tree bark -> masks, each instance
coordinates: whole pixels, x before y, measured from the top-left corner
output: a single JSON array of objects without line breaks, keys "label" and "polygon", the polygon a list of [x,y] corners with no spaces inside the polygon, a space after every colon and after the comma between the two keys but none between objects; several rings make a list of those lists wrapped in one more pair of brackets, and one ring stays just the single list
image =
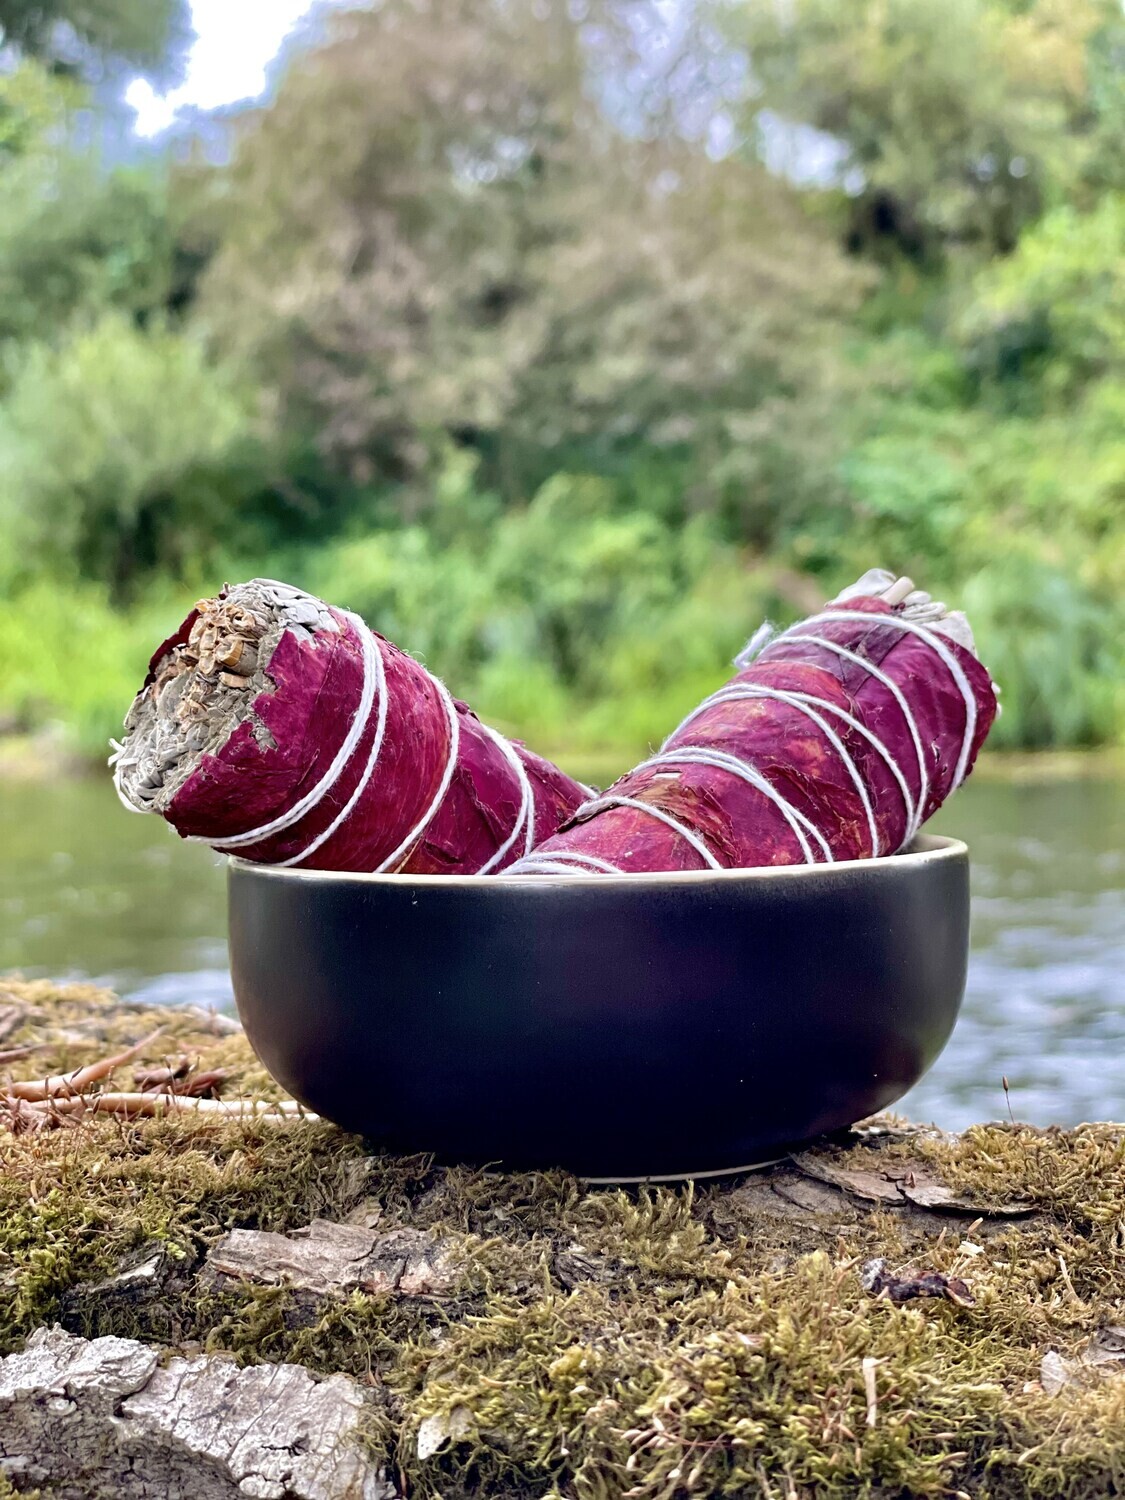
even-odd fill
[{"label": "tree bark", "polygon": [[46,1483],[54,1500],[302,1500],[395,1500],[396,1492],[382,1468],[363,1452],[359,1440],[367,1399],[357,1382],[340,1374],[317,1380],[301,1367],[287,1364],[242,1368],[225,1357],[172,1358],[163,1364],[158,1348],[113,1336],[87,1341],[55,1328],[36,1331],[22,1351],[0,1362],[0,1468],[20,1489]]}]

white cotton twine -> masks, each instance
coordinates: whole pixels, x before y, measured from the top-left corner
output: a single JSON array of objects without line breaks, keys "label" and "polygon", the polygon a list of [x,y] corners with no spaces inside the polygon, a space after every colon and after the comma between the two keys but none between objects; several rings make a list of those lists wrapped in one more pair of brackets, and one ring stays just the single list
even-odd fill
[{"label": "white cotton twine", "polygon": [[447,689],[437,678],[432,678],[437,687],[447,714],[450,728],[449,752],[444,772],[434,797],[420,820],[397,847],[377,868],[375,873],[393,872],[394,867],[412,848],[435,816],[449,788],[457,763],[460,739],[460,726],[455,704]]},{"label": "white cotton twine", "polygon": [[583,815],[590,815],[611,807],[625,807],[644,813],[671,828],[689,843],[711,868],[718,869],[723,868],[702,839],[684,824],[662,809],[628,796],[610,794],[583,805],[577,812]]},{"label": "white cotton twine", "polygon": [[521,831],[526,829],[524,853],[530,853],[534,845],[534,796],[524,763],[514,747],[506,738],[490,727],[482,724],[481,728],[492,738],[516,774],[520,786],[521,802],[516,821],[507,839],[481,867],[477,873],[482,874],[490,873],[505,857],[514,844]]},{"label": "white cotton twine", "polygon": [[[926,642],[946,666],[966,705],[966,722],[951,791],[964,781],[977,722],[977,707],[970,683],[959,663],[943,642],[918,619],[905,619],[900,615],[877,616],[865,611],[830,609],[777,634],[770,622],[763,622],[734,662],[742,671],[776,644],[804,640],[859,666],[889,689],[906,721],[916,755],[920,785],[917,800],[912,796],[904,771],[886,744],[860,721],[831,702],[816,695],[734,682],[723,687],[687,715],[656,755],[636,766],[635,771],[679,764],[699,764],[725,770],[754,786],[778,807],[798,841],[807,864],[816,862],[807,834],[812,834],[829,864],[835,859],[825,837],[754,765],[730,753],[705,747],[668,748],[672,740],[705,710],[717,704],[746,699],[770,699],[790,704],[811,719],[826,737],[853,782],[862,803],[876,857],[882,852],[871,797],[851,754],[820,712],[831,713],[867,740],[890,768],[901,794],[906,815],[906,831],[900,848],[905,847],[918,832],[929,791],[929,778],[918,724],[901,689],[885,671],[859,654],[809,629],[819,624],[843,621],[895,627]],[[681,834],[712,869],[722,867],[696,833],[658,807],[638,799],[610,794],[582,805],[574,816],[585,816],[615,806],[626,806],[652,816]],[[624,873],[602,858],[561,850],[522,860],[508,873]]]},{"label": "white cotton twine", "polygon": [[221,839],[211,839],[200,836],[189,836],[195,841],[206,842],[219,852],[227,852],[251,845],[286,830],[298,822],[327,796],[346,769],[366,727],[378,685],[383,679],[382,656],[374,637],[356,616],[348,614],[347,618],[359,635],[362,653],[363,677],[360,699],[344,739],[329,767],[319,781],[288,810],[259,827]]}]

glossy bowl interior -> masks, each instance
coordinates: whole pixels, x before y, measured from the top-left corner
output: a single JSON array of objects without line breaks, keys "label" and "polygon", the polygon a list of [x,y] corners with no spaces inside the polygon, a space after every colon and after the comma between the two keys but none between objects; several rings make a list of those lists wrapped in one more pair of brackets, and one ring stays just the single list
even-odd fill
[{"label": "glossy bowl interior", "polygon": [[969,920],[968,852],[958,840],[925,836],[900,856],[828,865],[619,877],[407,877],[277,869],[232,859],[229,870],[231,968],[237,1004],[249,1038],[271,1074],[311,1109],[389,1149],[520,1167],[564,1166],[587,1178],[620,1180],[704,1175],[754,1164],[885,1107],[905,1093],[938,1056],[954,1025],[965,985]]}]

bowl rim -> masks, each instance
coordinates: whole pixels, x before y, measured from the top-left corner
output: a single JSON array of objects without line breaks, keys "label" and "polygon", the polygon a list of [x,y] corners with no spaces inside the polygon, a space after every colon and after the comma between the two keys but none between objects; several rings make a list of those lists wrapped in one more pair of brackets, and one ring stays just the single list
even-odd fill
[{"label": "bowl rim", "polygon": [[656,871],[615,874],[528,874],[482,877],[478,874],[411,874],[332,870],[265,864],[232,855],[226,856],[229,869],[271,879],[396,888],[419,887],[433,890],[487,887],[494,890],[565,889],[619,889],[647,885],[687,886],[832,877],[837,872],[880,872],[891,867],[905,871],[929,865],[960,861],[969,855],[967,843],[952,836],[924,833],[917,835],[908,850],[893,855],[827,862],[714,870]]}]

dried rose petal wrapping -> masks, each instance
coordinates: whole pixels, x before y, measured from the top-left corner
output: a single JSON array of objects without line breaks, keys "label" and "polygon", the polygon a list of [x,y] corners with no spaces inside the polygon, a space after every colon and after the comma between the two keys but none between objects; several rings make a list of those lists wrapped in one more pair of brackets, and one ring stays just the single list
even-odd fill
[{"label": "dried rose petal wrapping", "polygon": [[[483,724],[420,664],[368,628],[358,617],[271,580],[252,580],[201,603],[152,657],[148,676],[126,720],[126,739],[115,755],[115,783],[127,807],[160,813],[179,833],[258,862],[340,870],[469,873],[501,869],[559,826],[590,793],[550,763]],[[249,675],[238,676],[240,660],[254,662]]]},{"label": "dried rose petal wrapping", "polygon": [[509,874],[618,873],[744,867],[857,859],[898,852],[967,775],[998,711],[994,686],[972,648],[966,621],[933,604],[908,581],[873,573],[819,614],[768,642],[735,677],[685,720],[658,753],[579,810],[572,822],[511,868]]}]

